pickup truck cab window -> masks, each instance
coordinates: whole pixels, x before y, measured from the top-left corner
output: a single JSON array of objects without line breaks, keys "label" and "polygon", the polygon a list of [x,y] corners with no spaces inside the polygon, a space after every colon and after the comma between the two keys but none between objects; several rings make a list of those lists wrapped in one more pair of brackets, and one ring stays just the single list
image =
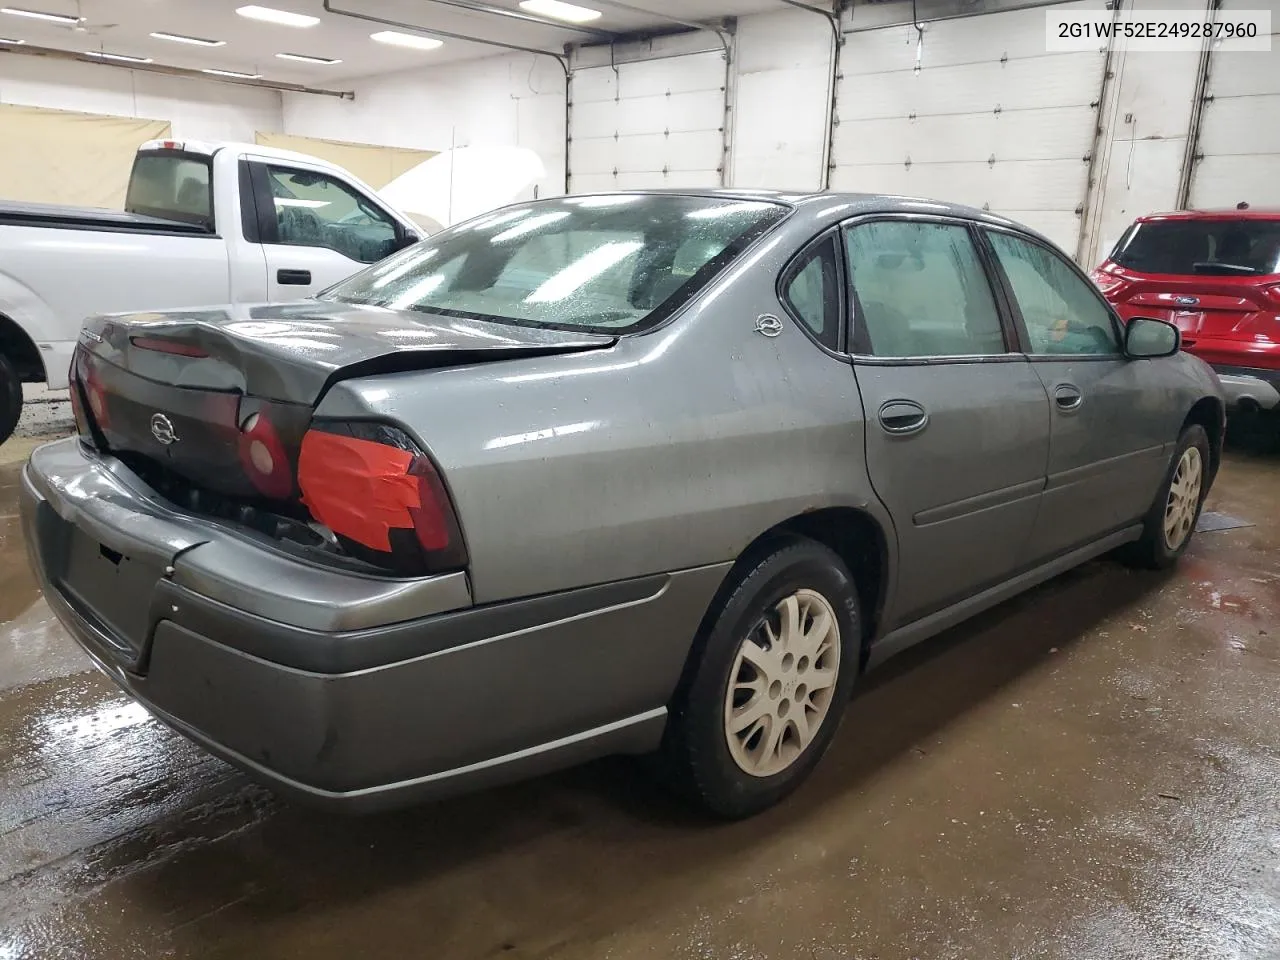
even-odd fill
[{"label": "pickup truck cab window", "polygon": [[126,200],[126,212],[164,219],[207,226],[213,232],[213,198],[211,161],[208,157],[164,151],[140,153],[135,160]]},{"label": "pickup truck cab window", "polygon": [[268,167],[268,177],[277,228],[277,242],[286,245],[326,247],[360,263],[374,263],[394,253],[399,244],[397,224],[388,214],[362,195],[335,178],[309,170]]}]

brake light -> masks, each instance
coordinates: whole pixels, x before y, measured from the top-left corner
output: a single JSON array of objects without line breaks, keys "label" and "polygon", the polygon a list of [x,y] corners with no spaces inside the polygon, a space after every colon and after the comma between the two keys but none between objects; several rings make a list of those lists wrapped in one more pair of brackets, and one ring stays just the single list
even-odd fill
[{"label": "brake light", "polygon": [[1280,306],[1280,283],[1267,284],[1260,288],[1264,296],[1274,305]]},{"label": "brake light", "polygon": [[303,437],[298,463],[298,483],[304,504],[314,519],[342,539],[407,572],[437,572],[466,566],[466,553],[453,505],[434,464],[403,431],[383,424],[316,421]]},{"label": "brake light", "polygon": [[69,397],[77,433],[83,437],[91,437],[91,429],[84,408],[84,402],[82,398],[82,387],[76,371],[76,366],[73,361],[69,382]]},{"label": "brake light", "polygon": [[192,358],[207,358],[209,354],[200,348],[190,345],[158,338],[136,336],[130,338],[131,344],[136,348],[155,352],[159,352]]},{"label": "brake light", "polygon": [[106,430],[110,425],[110,412],[106,392],[93,368],[92,363],[84,362],[83,367],[83,376],[81,383],[89,413],[99,430]]},{"label": "brake light", "polygon": [[1095,269],[1089,274],[1090,278],[1098,289],[1104,294],[1111,293],[1126,285],[1126,281],[1124,279],[1112,276],[1100,269]]}]

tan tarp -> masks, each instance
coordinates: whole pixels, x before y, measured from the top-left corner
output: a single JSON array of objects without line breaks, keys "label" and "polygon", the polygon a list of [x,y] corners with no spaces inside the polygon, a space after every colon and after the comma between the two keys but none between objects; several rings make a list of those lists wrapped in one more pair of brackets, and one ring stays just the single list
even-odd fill
[{"label": "tan tarp", "polygon": [[168,122],[0,104],[0,199],[122,209],[131,168],[136,149],[146,141],[170,136],[171,127]]},{"label": "tan tarp", "polygon": [[257,132],[255,140],[259,145],[289,150],[314,156],[343,167],[375,189],[379,189],[409,170],[436,155],[436,152],[370,145],[274,133]]}]

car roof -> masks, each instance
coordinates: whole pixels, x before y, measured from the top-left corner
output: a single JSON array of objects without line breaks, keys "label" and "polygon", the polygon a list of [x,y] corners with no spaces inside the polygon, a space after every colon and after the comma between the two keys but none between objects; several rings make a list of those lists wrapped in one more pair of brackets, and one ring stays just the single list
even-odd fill
[{"label": "car roof", "polygon": [[1169,221],[1211,221],[1234,220],[1254,220],[1271,221],[1280,220],[1280,208],[1242,209],[1211,209],[1176,211],[1149,214],[1136,218],[1136,222]]}]

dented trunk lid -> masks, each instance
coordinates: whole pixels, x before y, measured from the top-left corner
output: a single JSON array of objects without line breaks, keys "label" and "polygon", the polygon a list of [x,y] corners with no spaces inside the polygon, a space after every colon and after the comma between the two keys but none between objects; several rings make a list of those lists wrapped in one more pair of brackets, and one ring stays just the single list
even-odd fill
[{"label": "dented trunk lid", "polygon": [[373,306],[311,301],[304,303],[104,316],[89,320],[82,332],[72,368],[72,388],[92,440],[146,473],[160,471],[191,482],[204,491],[233,497],[285,501],[295,499],[296,455],[316,404],[333,383],[358,376],[479,364],[605,348],[617,341],[609,336],[399,311]]}]

